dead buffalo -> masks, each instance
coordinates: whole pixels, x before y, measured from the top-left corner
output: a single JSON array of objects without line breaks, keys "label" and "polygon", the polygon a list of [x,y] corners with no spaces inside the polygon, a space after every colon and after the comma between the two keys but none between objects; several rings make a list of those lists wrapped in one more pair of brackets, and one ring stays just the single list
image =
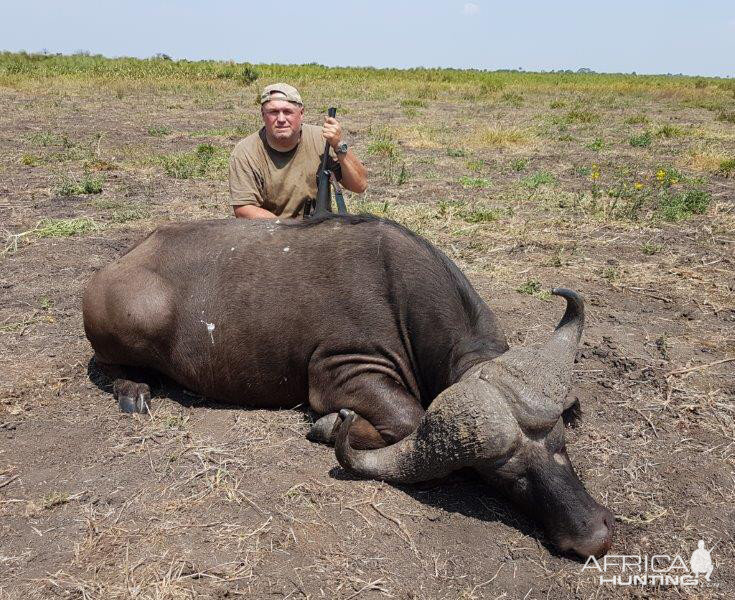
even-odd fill
[{"label": "dead buffalo", "polygon": [[435,478],[468,466],[540,520],[558,549],[599,556],[610,548],[613,515],[591,498],[575,474],[565,449],[563,413],[571,407],[568,395],[574,356],[583,326],[583,300],[572,290],[553,290],[567,300],[566,312],[547,345],[539,349],[509,348],[496,317],[454,264],[435,247],[395,223],[371,217],[333,216],[294,222],[221,220],[163,226],[92,278],[84,297],[84,325],[98,364],[114,381],[114,393],[123,411],[146,412],[151,391],[131,367],[154,368],[201,395],[251,407],[291,407],[306,403],[321,417],[310,430],[309,439],[335,443],[339,462],[354,473],[395,482],[416,482]]}]

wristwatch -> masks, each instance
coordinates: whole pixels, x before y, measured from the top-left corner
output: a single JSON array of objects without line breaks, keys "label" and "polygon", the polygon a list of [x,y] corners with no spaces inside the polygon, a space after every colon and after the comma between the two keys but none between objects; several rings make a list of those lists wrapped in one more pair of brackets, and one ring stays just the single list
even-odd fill
[{"label": "wristwatch", "polygon": [[345,142],[341,142],[336,148],[335,150],[336,154],[340,155],[341,154],[346,154],[348,150],[348,144]]}]

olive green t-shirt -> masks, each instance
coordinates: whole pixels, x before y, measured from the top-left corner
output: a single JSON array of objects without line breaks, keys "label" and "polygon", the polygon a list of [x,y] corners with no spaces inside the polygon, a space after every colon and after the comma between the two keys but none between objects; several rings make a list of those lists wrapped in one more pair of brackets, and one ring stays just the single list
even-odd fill
[{"label": "olive green t-shirt", "polygon": [[[285,218],[301,215],[306,198],[316,199],[317,190],[317,177],[325,145],[320,126],[302,124],[301,139],[297,146],[288,152],[277,151],[268,145],[264,128],[240,141],[233,150],[229,163],[230,205],[235,206],[255,205]],[[341,168],[331,148],[327,167],[341,180]]]}]

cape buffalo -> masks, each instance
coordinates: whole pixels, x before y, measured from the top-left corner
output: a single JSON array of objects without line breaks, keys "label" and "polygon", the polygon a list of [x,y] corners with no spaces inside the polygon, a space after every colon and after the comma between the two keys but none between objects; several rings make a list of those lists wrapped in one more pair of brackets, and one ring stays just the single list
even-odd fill
[{"label": "cape buffalo", "polygon": [[291,407],[306,403],[320,418],[311,429],[309,439],[336,444],[337,459],[346,468],[364,476],[396,482],[419,482],[469,466],[541,521],[556,547],[584,556],[604,554],[610,547],[613,521],[611,513],[591,498],[576,475],[565,450],[563,413],[573,405],[567,398],[574,358],[584,321],[583,299],[570,289],[553,290],[568,302],[563,318],[545,347],[509,349],[497,318],[450,259],[426,241],[393,222],[371,217],[337,215],[302,221],[250,221],[230,219],[168,225],[158,229],[116,261],[94,275],[84,295],[84,325],[98,364],[114,381],[114,392],[122,411],[146,412],[151,399],[148,386],[137,376],[134,367],[153,368],[201,395],[251,407]]}]

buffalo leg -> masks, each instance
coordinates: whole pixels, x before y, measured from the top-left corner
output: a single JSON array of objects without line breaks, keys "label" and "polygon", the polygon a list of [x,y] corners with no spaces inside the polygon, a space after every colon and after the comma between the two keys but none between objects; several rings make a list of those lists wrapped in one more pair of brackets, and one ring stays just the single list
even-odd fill
[{"label": "buffalo leg", "polygon": [[338,428],[341,423],[336,414],[342,409],[352,409],[358,416],[350,429],[350,443],[354,448],[368,449],[379,448],[396,442],[405,437],[415,430],[424,414],[424,410],[418,401],[401,385],[392,378],[379,374],[372,373],[351,378],[332,377],[331,381],[342,381],[334,387],[324,378],[315,378],[315,383],[325,382],[324,386],[315,386],[310,389],[310,405],[317,413],[325,415],[315,423],[309,434],[309,439],[334,444]]},{"label": "buffalo leg", "polygon": [[[350,442],[353,447],[359,449],[374,449],[386,446],[386,442],[379,432],[365,419],[358,415],[350,428]],[[332,445],[335,443],[339,429],[342,422],[337,412],[326,415],[317,420],[307,434],[307,439],[311,441]]]},{"label": "buffalo leg", "polygon": [[113,394],[118,403],[120,410],[126,413],[149,413],[151,396],[149,385],[143,381],[142,376],[137,369],[101,362],[97,356],[95,361],[100,370],[113,381]]}]

